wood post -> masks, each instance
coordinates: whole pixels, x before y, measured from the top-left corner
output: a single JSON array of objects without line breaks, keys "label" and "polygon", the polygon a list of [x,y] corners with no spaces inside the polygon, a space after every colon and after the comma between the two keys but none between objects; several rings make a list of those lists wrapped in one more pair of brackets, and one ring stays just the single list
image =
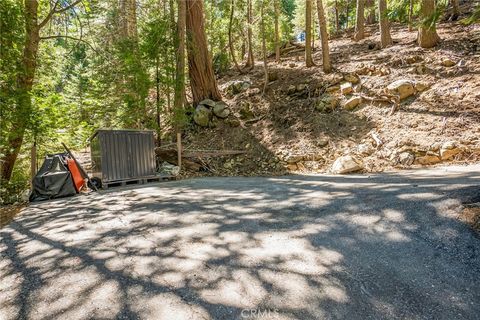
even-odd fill
[{"label": "wood post", "polygon": [[177,163],[180,170],[181,170],[182,162],[181,164],[182,158],[182,153],[181,136],[181,132],[177,132]]}]

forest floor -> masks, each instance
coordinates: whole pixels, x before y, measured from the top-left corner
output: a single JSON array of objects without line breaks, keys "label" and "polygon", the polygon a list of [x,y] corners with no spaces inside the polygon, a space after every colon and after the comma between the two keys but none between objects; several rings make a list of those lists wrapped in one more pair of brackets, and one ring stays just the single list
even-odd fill
[{"label": "forest floor", "polygon": [[[315,42],[314,60],[318,64],[310,69],[305,67],[303,50],[297,50],[282,56],[280,64],[269,58],[268,66],[270,82],[264,95],[262,93],[264,82],[263,64],[258,60],[253,70],[243,73],[232,69],[221,75],[218,81],[225,100],[233,112],[226,120],[218,122],[214,128],[195,127],[185,133],[184,145],[187,150],[245,150],[245,154],[204,159],[210,170],[202,175],[275,175],[289,172],[310,173],[331,172],[333,162],[341,156],[350,155],[359,163],[363,172],[378,172],[448,163],[477,163],[480,159],[480,26],[467,26],[450,22],[438,25],[438,32],[442,41],[435,49],[421,49],[415,42],[417,34],[404,26],[394,25],[392,31],[394,46],[379,51],[377,43],[379,36],[376,26],[367,27],[367,38],[354,43],[351,33],[330,41],[331,56],[335,71],[327,75],[322,72],[320,44]],[[415,84],[416,93],[397,104],[378,101],[386,99],[386,87],[396,80],[408,80]],[[362,97],[362,102],[356,108],[345,108],[346,101],[354,96]],[[241,81],[250,85],[248,89],[232,94],[232,83]],[[341,94],[340,85],[352,81],[352,86],[354,91],[347,95]],[[338,107],[330,109],[324,107],[325,101],[338,101]]]}]

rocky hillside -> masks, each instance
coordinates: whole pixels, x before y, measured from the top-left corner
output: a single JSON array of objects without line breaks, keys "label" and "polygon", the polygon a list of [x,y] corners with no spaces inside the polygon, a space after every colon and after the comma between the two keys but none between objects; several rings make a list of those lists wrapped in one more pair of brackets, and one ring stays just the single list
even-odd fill
[{"label": "rocky hillside", "polygon": [[[429,50],[421,49],[415,43],[416,33],[399,26],[393,29],[394,46],[380,51],[377,46],[378,32],[374,26],[368,29],[369,37],[359,42],[353,42],[349,34],[331,41],[332,58],[336,72],[327,75],[323,73],[320,65],[310,68],[304,67],[303,52],[296,49],[282,57],[281,63],[269,62],[269,83],[263,95],[264,75],[260,62],[251,72],[241,74],[233,70],[221,76],[220,83],[226,104],[207,101],[198,107],[194,117],[197,123],[185,134],[184,143],[188,150],[244,150],[244,155],[207,156],[201,160],[209,168],[208,172],[221,175],[280,174],[287,172],[332,172],[343,173],[356,171],[371,172],[440,164],[475,162],[480,160],[480,26],[465,26],[461,24],[447,23],[439,26],[438,31],[443,41],[437,48]],[[317,64],[321,64],[321,51],[317,50],[314,57]]]}]

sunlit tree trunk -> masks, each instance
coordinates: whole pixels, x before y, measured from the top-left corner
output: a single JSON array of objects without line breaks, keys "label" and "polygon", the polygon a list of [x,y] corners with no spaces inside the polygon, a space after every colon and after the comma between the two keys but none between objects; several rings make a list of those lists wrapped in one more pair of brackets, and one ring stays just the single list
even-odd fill
[{"label": "sunlit tree trunk", "polygon": [[423,48],[431,48],[437,45],[440,39],[436,31],[436,26],[434,21],[432,21],[435,10],[435,5],[434,0],[422,0],[421,5],[420,15],[422,20],[419,28],[418,37],[418,44]]},{"label": "sunlit tree trunk", "polygon": [[123,39],[129,38],[130,39],[137,40],[138,38],[137,24],[136,13],[136,0],[120,0],[120,34]]},{"label": "sunlit tree trunk", "polygon": [[276,63],[280,62],[280,45],[279,26],[279,19],[280,13],[279,4],[279,0],[274,0],[274,11],[275,37],[275,51]]},{"label": "sunlit tree trunk", "polygon": [[320,34],[322,50],[323,68],[324,72],[327,73],[331,72],[332,68],[330,60],[329,50],[328,35],[328,31],[327,26],[324,9],[322,0],[317,0],[317,11],[319,23]]},{"label": "sunlit tree trunk", "polygon": [[310,67],[313,66],[312,51],[311,43],[312,41],[312,33],[311,18],[312,14],[311,12],[312,4],[312,0],[305,0],[306,2],[305,9],[305,34],[306,32],[305,41],[305,61],[306,67]]},{"label": "sunlit tree trunk", "polygon": [[357,41],[364,39],[364,31],[365,19],[364,14],[365,0],[357,0],[356,21],[355,32],[354,39]]},{"label": "sunlit tree trunk", "polygon": [[380,0],[378,1],[380,25],[381,43],[381,48],[385,48],[393,44],[393,42],[390,33],[390,22],[388,21],[387,12],[387,5],[386,0]]},{"label": "sunlit tree trunk", "polygon": [[253,23],[252,0],[247,0],[247,25],[248,23],[247,30],[247,43],[248,47],[247,56],[247,61],[245,67],[250,69],[254,67],[253,45],[253,33],[252,29]]},{"label": "sunlit tree trunk", "polygon": [[0,160],[1,170],[1,175],[0,180],[9,181],[12,175],[13,169],[23,142],[24,136],[32,110],[31,94],[37,63],[37,57],[40,39],[39,34],[41,27],[38,23],[38,2],[35,0],[25,0],[24,18],[25,20],[25,38],[20,71],[17,76],[16,100],[18,104],[13,108],[14,118],[10,131],[6,140],[7,143],[2,153],[3,155]]},{"label": "sunlit tree trunk", "polygon": [[203,0],[188,0],[186,10],[187,51],[188,53],[189,75],[193,99],[193,103],[197,104],[201,101],[208,98],[216,101],[221,100],[221,95],[218,89],[207,45],[203,12]]}]

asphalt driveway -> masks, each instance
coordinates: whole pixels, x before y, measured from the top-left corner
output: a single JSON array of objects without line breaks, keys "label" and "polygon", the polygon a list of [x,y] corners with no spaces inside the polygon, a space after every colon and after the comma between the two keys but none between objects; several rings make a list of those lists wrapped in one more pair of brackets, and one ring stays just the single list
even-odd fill
[{"label": "asphalt driveway", "polygon": [[471,166],[369,176],[295,176],[272,178],[205,178],[146,185],[31,205],[9,225],[0,230],[0,319],[366,319],[478,319],[480,315],[480,237],[457,219],[463,202],[480,201],[480,166]]}]

